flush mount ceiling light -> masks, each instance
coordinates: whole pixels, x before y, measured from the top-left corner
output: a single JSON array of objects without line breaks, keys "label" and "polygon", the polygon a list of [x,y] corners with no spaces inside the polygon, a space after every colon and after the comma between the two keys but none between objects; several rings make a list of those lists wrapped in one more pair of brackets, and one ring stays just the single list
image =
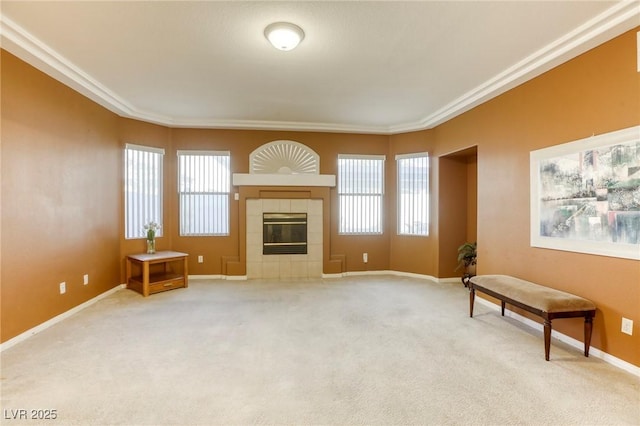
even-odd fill
[{"label": "flush mount ceiling light", "polygon": [[277,22],[271,24],[266,27],[264,32],[265,36],[274,47],[280,50],[287,51],[294,49],[304,38],[304,33],[301,27],[294,24],[285,22]]}]

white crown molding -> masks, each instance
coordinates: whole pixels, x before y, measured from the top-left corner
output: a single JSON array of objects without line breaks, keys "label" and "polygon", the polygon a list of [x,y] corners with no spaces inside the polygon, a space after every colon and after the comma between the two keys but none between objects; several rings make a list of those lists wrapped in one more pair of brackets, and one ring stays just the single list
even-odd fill
[{"label": "white crown molding", "polygon": [[62,56],[18,25],[4,15],[0,15],[0,46],[35,67],[116,113],[123,115],[129,115],[133,113],[133,109],[127,102],[120,98]]},{"label": "white crown molding", "polygon": [[183,119],[179,120],[168,120],[163,123],[158,122],[157,124],[163,124],[171,127],[182,128],[232,129],[255,130],[291,131],[337,133],[378,134],[390,134],[390,129],[386,126],[365,126],[336,123],[306,122],[280,121],[246,120],[224,120],[202,119]]},{"label": "white crown molding", "polygon": [[455,100],[422,120],[389,126],[366,126],[335,123],[291,122],[277,121],[195,119],[177,119],[140,110],[114,93],[4,15],[0,13],[0,46],[31,65],[120,116],[172,127],[302,131],[377,134],[394,134],[429,129],[449,120],[502,93],[537,76],[566,61],[639,25],[640,5],[639,0],[623,0],[581,26]]},{"label": "white crown molding", "polygon": [[639,0],[624,0],[567,34],[522,60],[506,70],[460,97],[421,121],[397,126],[391,126],[389,130],[392,134],[432,128],[453,118],[563,63],[639,25],[640,5]]}]

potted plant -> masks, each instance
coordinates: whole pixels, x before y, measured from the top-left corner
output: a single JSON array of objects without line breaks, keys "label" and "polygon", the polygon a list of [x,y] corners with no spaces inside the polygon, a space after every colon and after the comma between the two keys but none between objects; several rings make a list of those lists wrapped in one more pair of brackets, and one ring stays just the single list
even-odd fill
[{"label": "potted plant", "polygon": [[477,242],[472,243],[468,242],[458,247],[458,256],[457,258],[458,262],[458,266],[456,267],[456,271],[464,267],[464,272],[461,279],[466,288],[468,284],[469,279],[475,275],[475,266],[477,262]]}]

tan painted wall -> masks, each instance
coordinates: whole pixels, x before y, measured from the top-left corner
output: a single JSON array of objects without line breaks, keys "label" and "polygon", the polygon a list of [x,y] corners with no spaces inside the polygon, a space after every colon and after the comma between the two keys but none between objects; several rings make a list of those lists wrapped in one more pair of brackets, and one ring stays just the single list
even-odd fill
[{"label": "tan painted wall", "polygon": [[475,153],[466,157],[467,168],[466,171],[467,183],[466,187],[467,193],[467,229],[466,242],[473,242],[477,240],[477,184],[478,186],[477,177],[477,149]]},{"label": "tan painted wall", "polygon": [[[263,144],[276,140],[293,140],[304,144],[315,150],[321,157],[321,174],[337,174],[337,155],[341,153],[360,153],[387,154],[388,136],[323,133],[195,129],[171,129],[137,121],[124,119],[120,127],[121,146],[128,142],[165,148],[164,199],[164,236],[158,239],[158,250],[170,249],[189,253],[189,272],[193,275],[245,275],[245,264],[230,264],[240,257],[240,246],[245,235],[241,231],[239,202],[232,199],[230,217],[230,235],[222,237],[180,237],[179,232],[179,203],[176,184],[177,150],[230,150],[232,173],[249,173],[248,157],[251,152]],[[388,233],[381,236],[343,237],[337,235],[337,191],[331,188],[331,236],[330,245],[331,255],[344,256],[347,270],[388,270]],[[124,257],[129,254],[144,250],[144,239],[126,240],[121,235],[121,276],[124,281]],[[361,254],[363,245],[369,248],[369,263],[364,265]],[[199,255],[205,257],[202,264],[196,263]],[[120,210],[120,222],[123,227],[124,217]],[[231,192],[240,192],[236,186]]]},{"label": "tan painted wall", "polygon": [[[496,273],[513,275],[586,297],[594,301],[598,307],[592,343],[597,348],[636,365],[640,365],[640,263],[630,260],[535,248],[529,245],[529,155],[530,151],[640,124],[640,74],[636,70],[636,29],[486,103],[434,129],[438,152],[449,152],[473,144],[478,145],[478,237],[479,251],[478,272],[483,274]],[[553,327],[582,341],[582,325],[580,320],[562,320]],[[622,315],[634,320],[634,336],[628,336],[620,332]]]},{"label": "tan painted wall", "polygon": [[[218,130],[199,129],[172,129],[172,151],[167,157],[167,161],[175,161],[176,150],[227,150],[231,152],[232,165],[232,173],[249,173],[249,154],[262,145],[275,140],[292,140],[308,146],[320,155],[321,174],[337,174],[337,154],[365,153],[370,154],[387,154],[388,144],[388,136],[374,135],[273,131]],[[208,275],[223,273],[225,257],[240,257],[239,249],[245,234],[241,232],[239,201],[232,201],[230,235],[226,237],[180,237],[177,222],[172,230],[173,248],[192,254],[189,263],[190,273]],[[389,268],[389,255],[388,232],[380,236],[355,236],[346,237],[338,235],[337,229],[338,201],[336,189],[332,188],[330,192],[330,255],[344,257],[347,271],[384,270]],[[361,254],[365,245],[369,252],[369,264],[363,264]],[[241,264],[236,270],[226,272],[233,274],[244,275],[245,265]],[[177,219],[178,201],[175,197],[170,208]],[[206,258],[203,264],[196,263],[197,255],[202,255]],[[342,272],[325,269],[326,273]],[[235,187],[231,192],[239,192],[239,188]]]},{"label": "tan painted wall", "polygon": [[467,227],[470,210],[467,187],[468,182],[467,173],[467,157],[452,157],[444,156],[439,159],[440,196],[438,205],[439,223],[439,267],[437,276],[441,278],[460,276],[464,271],[458,270],[457,253],[458,247],[466,242],[468,233]]},{"label": "tan painted wall", "polygon": [[[438,276],[438,205],[432,201],[438,198],[438,173],[437,160],[432,157],[430,163],[430,186],[431,194],[429,236],[425,237],[419,236],[401,236],[395,235],[396,225],[396,215],[395,208],[390,208],[388,214],[390,230],[390,250],[389,269],[399,271],[434,276]],[[395,156],[401,154],[425,152],[433,153],[435,145],[432,131],[424,131],[393,135],[389,139],[389,148],[387,181],[386,185],[389,195],[389,205],[395,207],[397,200],[396,194],[397,178],[397,169],[395,163]]]},{"label": "tan painted wall", "polygon": [[[119,243],[120,177],[121,151],[117,141],[118,117],[2,50],[2,215],[1,340],[5,341],[120,284],[118,272]],[[67,294],[59,295],[59,283],[65,281]],[[83,274],[89,274],[89,285],[83,285]]]}]

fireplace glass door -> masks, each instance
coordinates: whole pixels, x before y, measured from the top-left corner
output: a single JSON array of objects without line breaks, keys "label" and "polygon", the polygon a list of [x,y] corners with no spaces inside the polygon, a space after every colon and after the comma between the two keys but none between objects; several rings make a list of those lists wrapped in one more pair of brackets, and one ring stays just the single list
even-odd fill
[{"label": "fireplace glass door", "polygon": [[307,213],[263,213],[263,254],[268,255],[297,254],[307,254]]}]

